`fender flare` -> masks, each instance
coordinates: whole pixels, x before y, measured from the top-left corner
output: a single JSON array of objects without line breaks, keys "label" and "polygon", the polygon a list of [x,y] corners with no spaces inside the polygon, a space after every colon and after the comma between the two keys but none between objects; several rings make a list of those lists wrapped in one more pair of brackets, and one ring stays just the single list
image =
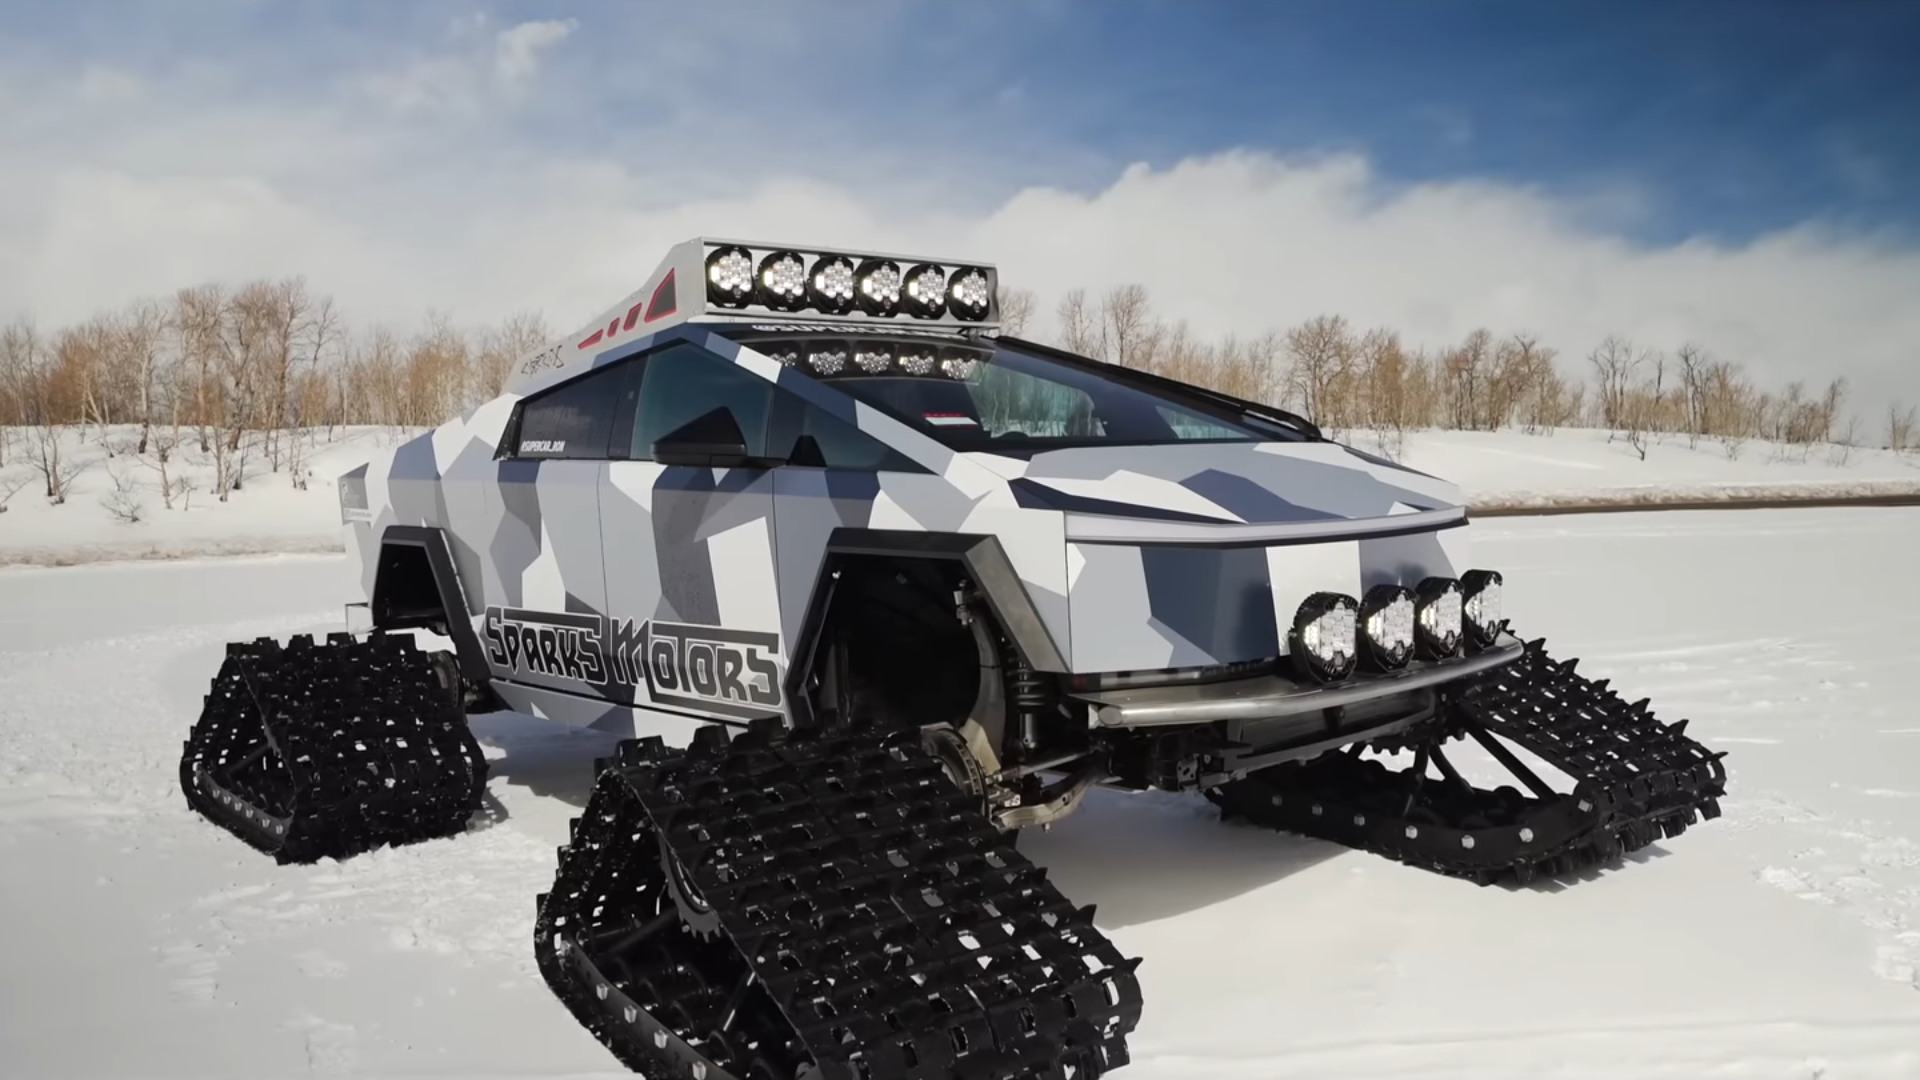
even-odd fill
[{"label": "fender flare", "polygon": [[[491,682],[492,674],[480,641],[473,628],[472,615],[444,532],[440,528],[390,524],[381,535],[380,546],[383,555],[389,548],[415,548],[423,551],[445,616],[444,633],[453,640],[462,675],[475,685],[484,686]],[[378,629],[393,629],[425,626],[424,622],[393,618],[386,602],[384,564],[378,564],[381,568],[377,570],[369,607],[374,627]]]}]

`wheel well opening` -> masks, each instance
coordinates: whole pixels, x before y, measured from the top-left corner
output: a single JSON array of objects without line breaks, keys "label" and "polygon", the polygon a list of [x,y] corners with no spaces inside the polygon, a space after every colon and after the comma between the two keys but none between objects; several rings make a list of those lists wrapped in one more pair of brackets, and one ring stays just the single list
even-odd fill
[{"label": "wheel well opening", "polygon": [[957,593],[964,583],[960,565],[945,559],[862,555],[841,558],[829,605],[822,621],[815,661],[828,699],[820,703],[830,709],[844,708],[914,726],[965,721],[974,705],[983,675],[981,659],[972,629],[960,620]]},{"label": "wheel well opening", "polygon": [[383,544],[380,554],[371,605],[374,626],[384,629],[427,628],[441,634],[447,634],[447,616],[426,549],[417,544]]}]

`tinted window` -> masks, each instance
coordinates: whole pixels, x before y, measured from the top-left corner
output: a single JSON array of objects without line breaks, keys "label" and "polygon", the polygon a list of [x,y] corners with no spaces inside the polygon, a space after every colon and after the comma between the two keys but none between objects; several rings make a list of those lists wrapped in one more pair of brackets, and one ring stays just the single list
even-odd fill
[{"label": "tinted window", "polygon": [[865,471],[926,472],[925,468],[849,423],[790,394],[780,393],[778,397],[780,415],[774,452],[800,466]]},{"label": "tinted window", "polygon": [[523,404],[514,443],[508,452],[515,457],[545,459],[602,459],[606,458],[614,410],[624,372],[623,368],[607,368],[565,384]]},{"label": "tinted window", "polygon": [[651,460],[653,443],[688,422],[720,406],[728,406],[741,429],[749,455],[766,455],[769,412],[774,385],[730,362],[690,345],[675,345],[647,356],[632,427],[629,453],[633,460]]},{"label": "tinted window", "polygon": [[1302,432],[1209,404],[1179,387],[1148,384],[1101,365],[1069,363],[1004,342],[958,344],[874,337],[843,341],[830,334],[788,337],[745,330],[737,338],[914,427],[956,450],[1020,454],[1065,447],[1149,445],[1183,442],[1248,442],[1303,439]]}]

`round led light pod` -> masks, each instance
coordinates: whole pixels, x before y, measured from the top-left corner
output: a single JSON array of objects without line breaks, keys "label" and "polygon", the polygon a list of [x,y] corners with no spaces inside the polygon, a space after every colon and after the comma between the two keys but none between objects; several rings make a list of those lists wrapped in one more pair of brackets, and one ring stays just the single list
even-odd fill
[{"label": "round led light pod", "polygon": [[908,313],[921,318],[937,318],[945,312],[947,302],[945,293],[946,277],[940,267],[930,264],[919,264],[907,273],[903,282],[903,303]]},{"label": "round led light pod", "polygon": [[771,253],[761,260],[756,276],[755,297],[763,305],[778,311],[796,311],[805,305],[806,277],[804,261],[798,252],[784,250]]},{"label": "round led light pod", "polygon": [[855,296],[855,265],[845,256],[829,255],[818,258],[807,278],[806,297],[810,306],[824,314],[845,314],[853,308]]},{"label": "round led light pod", "polygon": [[950,351],[940,360],[940,369],[947,377],[959,381],[966,381],[971,379],[981,366],[981,360],[976,356],[956,354]]},{"label": "round led light pod", "polygon": [[899,266],[890,260],[870,259],[860,264],[854,275],[855,303],[866,314],[885,317],[894,315],[899,309],[902,296],[902,278]]},{"label": "round led light pod", "polygon": [[1459,583],[1452,578],[1426,578],[1416,589],[1416,654],[1423,659],[1438,660],[1450,658],[1456,654],[1461,644],[1463,604]]},{"label": "round led light pod", "polygon": [[707,289],[710,302],[724,307],[739,308],[747,306],[753,294],[754,270],[751,254],[745,247],[725,246],[714,251],[706,260]]},{"label": "round led light pod", "polygon": [[956,318],[966,321],[978,321],[985,318],[990,309],[991,295],[989,281],[985,272],[977,268],[964,268],[956,271],[949,279],[947,294],[950,313]]},{"label": "round led light pod", "polygon": [[1492,645],[1507,626],[1502,613],[1502,596],[1503,576],[1495,570],[1471,570],[1463,575],[1461,581],[1463,594],[1464,628],[1469,642],[1476,648],[1484,648]]},{"label": "round led light pod", "polygon": [[1381,584],[1370,589],[1360,603],[1360,633],[1363,655],[1370,670],[1391,671],[1403,668],[1412,657],[1415,646],[1416,599],[1410,590],[1395,584]]},{"label": "round led light pod", "polygon": [[1357,659],[1356,640],[1359,606],[1352,597],[1332,592],[1320,592],[1309,596],[1297,611],[1289,637],[1289,653],[1296,671],[1305,679],[1320,683],[1337,681],[1350,675]]}]

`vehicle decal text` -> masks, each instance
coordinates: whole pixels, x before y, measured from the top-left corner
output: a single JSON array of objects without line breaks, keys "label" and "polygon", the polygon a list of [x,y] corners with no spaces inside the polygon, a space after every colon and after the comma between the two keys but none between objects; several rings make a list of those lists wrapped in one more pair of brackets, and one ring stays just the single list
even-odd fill
[{"label": "vehicle decal text", "polygon": [[645,688],[646,698],[659,705],[746,719],[776,713],[784,707],[783,664],[779,634],[646,619],[639,623],[594,614],[550,612],[491,605],[485,610],[484,633],[491,662],[513,674],[529,674],[583,683],[604,691]]}]

